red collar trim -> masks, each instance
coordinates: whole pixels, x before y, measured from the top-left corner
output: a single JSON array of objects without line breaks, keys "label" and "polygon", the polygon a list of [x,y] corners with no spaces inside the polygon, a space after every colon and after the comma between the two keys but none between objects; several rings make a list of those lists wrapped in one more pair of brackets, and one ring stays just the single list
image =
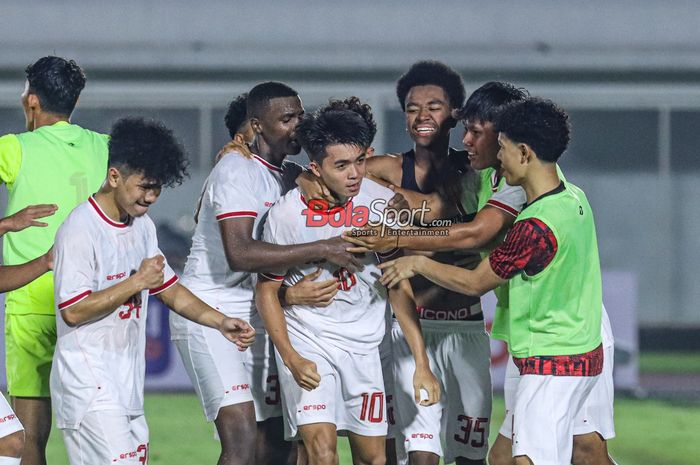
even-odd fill
[{"label": "red collar trim", "polygon": [[332,207],[333,208],[328,208],[328,203],[324,200],[316,199],[312,199],[309,203],[302,194],[300,194],[300,198],[303,203],[313,212],[321,215],[332,216],[338,213],[344,211],[347,207],[352,208],[352,197],[347,200],[345,204]]},{"label": "red collar trim", "polygon": [[255,159],[262,164],[267,168],[273,171],[281,173],[282,169],[270,163],[257,155],[253,155],[254,159]]},{"label": "red collar trim", "polygon": [[88,201],[93,207],[97,213],[105,222],[114,227],[119,228],[126,228],[129,224],[129,222],[116,222],[109,218],[102,209],[96,201],[93,196],[88,198]]}]

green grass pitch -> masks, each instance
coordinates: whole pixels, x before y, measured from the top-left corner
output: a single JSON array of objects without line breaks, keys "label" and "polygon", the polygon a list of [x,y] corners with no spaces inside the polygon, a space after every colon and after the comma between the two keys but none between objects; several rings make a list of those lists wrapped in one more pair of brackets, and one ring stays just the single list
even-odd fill
[{"label": "green grass pitch", "polygon": [[[700,443],[698,433],[700,422],[700,403],[674,403],[666,401],[629,399],[622,398],[616,400],[615,408],[617,437],[610,444],[610,450],[620,465],[656,465],[663,464],[686,465],[697,464],[700,456]],[[218,445],[213,435],[213,426],[206,423],[197,400],[193,394],[147,394],[146,399],[146,413],[150,430],[150,465],[215,465],[218,455]],[[68,465],[60,430],[53,429],[48,449],[48,461],[50,465]],[[494,403],[491,436],[493,442],[503,415],[503,398],[496,398]],[[351,464],[347,440],[341,439],[339,443],[340,461],[341,465]]]}]

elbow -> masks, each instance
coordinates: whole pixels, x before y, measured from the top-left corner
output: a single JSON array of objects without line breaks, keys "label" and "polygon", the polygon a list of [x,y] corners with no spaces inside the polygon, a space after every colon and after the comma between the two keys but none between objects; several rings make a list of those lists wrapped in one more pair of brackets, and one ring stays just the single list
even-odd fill
[{"label": "elbow", "polygon": [[249,258],[243,254],[228,254],[227,252],[226,256],[228,265],[231,270],[235,272],[243,272],[252,273],[258,271],[254,265],[254,261]]},{"label": "elbow", "polygon": [[75,311],[69,308],[61,311],[60,313],[63,320],[66,325],[72,328],[77,326],[81,324],[82,320],[78,316]]}]

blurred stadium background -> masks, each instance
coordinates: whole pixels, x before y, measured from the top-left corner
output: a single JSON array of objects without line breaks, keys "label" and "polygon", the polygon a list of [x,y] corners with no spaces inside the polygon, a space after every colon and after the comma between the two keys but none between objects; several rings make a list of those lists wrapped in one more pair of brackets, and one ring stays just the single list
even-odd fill
[{"label": "blurred stadium background", "polygon": [[[568,178],[585,189],[596,214],[606,301],[616,336],[616,380],[622,399],[617,403],[618,437],[611,445],[623,464],[698,463],[700,420],[700,270],[700,206],[700,156],[700,27],[700,4],[693,1],[593,1],[586,2],[445,0],[433,3],[414,0],[356,1],[352,3],[329,0],[246,2],[163,0],[123,0],[119,2],[65,0],[61,2],[2,0],[0,38],[0,134],[25,130],[19,97],[24,84],[24,66],[49,53],[76,59],[89,78],[73,120],[87,128],[107,132],[116,117],[136,114],[162,119],[183,141],[191,156],[191,179],[177,189],[164,192],[151,215],[160,227],[161,246],[175,267],[183,265],[189,247],[194,203],[216,153],[228,138],[222,119],[229,101],[261,80],[284,80],[299,91],[308,111],[331,97],[358,96],[372,105],[380,128],[375,143],[377,153],[406,150],[410,145],[394,90],[395,79],[417,59],[439,59],[462,72],[468,94],[487,80],[507,80],[555,101],[571,112],[574,139],[561,164]],[[198,449],[216,450],[193,397],[183,394],[148,396],[154,462],[171,465],[214,463],[213,455],[199,456]],[[189,391],[189,384],[167,335],[167,310],[157,307],[149,316],[148,383],[150,391]],[[60,436],[54,433],[52,444],[55,463],[62,463]],[[504,348],[493,344],[496,379]],[[182,427],[201,431],[204,443],[183,434]],[[461,147],[461,127],[453,132],[454,146]]]}]

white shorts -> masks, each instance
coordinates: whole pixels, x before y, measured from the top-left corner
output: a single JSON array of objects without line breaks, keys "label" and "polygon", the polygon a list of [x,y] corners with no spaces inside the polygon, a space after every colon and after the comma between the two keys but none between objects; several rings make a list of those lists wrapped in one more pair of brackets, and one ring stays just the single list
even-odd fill
[{"label": "white shorts", "polygon": [[298,439],[298,426],[316,423],[333,423],[339,432],[347,431],[366,436],[385,436],[387,432],[384,385],[379,351],[375,350],[368,354],[353,354],[331,345],[323,347],[311,340],[302,340],[290,334],[291,345],[303,357],[314,362],[321,379],[319,386],[311,391],[304,390],[297,384],[288,368],[283,363],[278,353],[279,378],[282,389],[283,410],[285,425],[285,435],[288,440]]},{"label": "white shorts", "polygon": [[[415,362],[398,323],[394,324],[392,331],[395,383],[395,404],[400,411],[395,413],[401,432],[405,454],[415,451],[432,452],[444,458],[445,463],[454,462],[456,457],[463,457],[473,460],[482,460],[487,456],[492,397],[490,369],[490,342],[482,321],[441,321],[421,320],[424,340],[431,368],[441,384],[441,401],[430,407],[417,406],[414,399],[413,382]],[[399,451],[397,456],[405,458],[404,452]]]},{"label": "white shorts", "polygon": [[526,455],[536,465],[570,465],[573,447],[573,436],[575,419],[580,415],[585,400],[600,376],[568,376],[528,375],[520,376],[516,388],[512,419],[512,455],[516,457]]},{"label": "white shorts", "polygon": [[[614,340],[608,316],[604,306],[603,307],[601,326],[601,331],[604,354],[603,370],[584,403],[579,415],[575,418],[574,435],[579,435],[597,432],[606,440],[615,437],[614,420],[614,386],[613,379],[614,357]],[[505,407],[506,411],[503,423],[499,431],[500,435],[511,439],[512,433],[512,416],[515,391],[520,375],[517,368],[509,356],[506,369],[504,388]]]},{"label": "white shorts", "polygon": [[62,429],[69,462],[73,465],[143,465],[148,463],[149,432],[144,415],[130,417],[120,412],[105,410],[107,411],[95,411],[86,413],[78,429]]},{"label": "white shorts", "polygon": [[187,339],[178,339],[174,340],[193,385],[203,407],[207,421],[214,421],[222,407],[253,401],[255,406],[256,421],[263,421],[269,418],[282,416],[276,367],[271,342],[261,325],[251,322],[256,331],[256,342],[244,352],[240,352],[235,345],[225,338],[218,330],[200,325],[191,325]]},{"label": "white shorts", "polygon": [[0,395],[0,438],[4,437],[24,429],[20,421],[3,395]]}]

